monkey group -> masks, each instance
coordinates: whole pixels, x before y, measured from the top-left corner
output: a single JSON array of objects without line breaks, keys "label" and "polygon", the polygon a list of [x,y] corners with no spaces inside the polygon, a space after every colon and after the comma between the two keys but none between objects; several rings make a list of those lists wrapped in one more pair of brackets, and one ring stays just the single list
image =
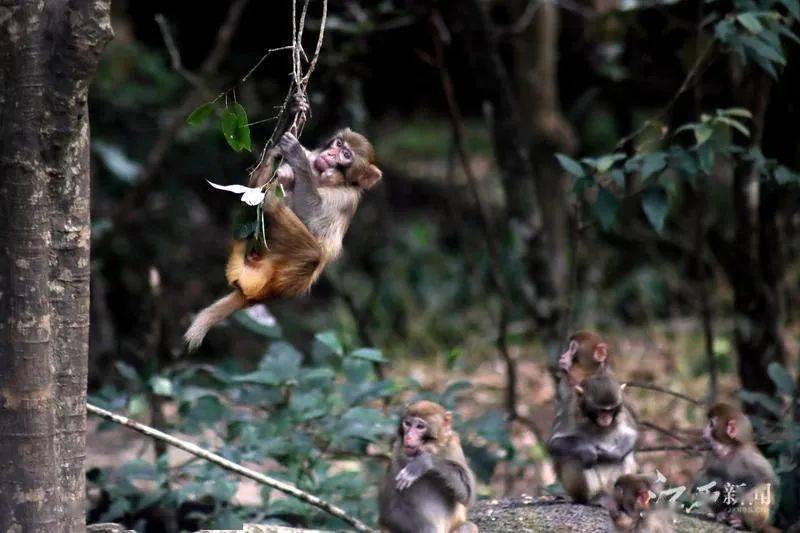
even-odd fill
[{"label": "monkey group", "polygon": [[[189,351],[197,348],[210,328],[236,311],[262,301],[293,297],[306,293],[328,263],[340,254],[344,237],[362,194],[382,179],[371,143],[363,136],[345,128],[315,151],[306,150],[290,132],[283,135],[274,153],[283,158],[274,175],[285,192],[283,199],[269,194],[264,201],[265,232],[237,240],[232,246],[225,273],[232,292],[200,311],[184,335]],[[624,399],[625,384],[618,381],[611,370],[613,359],[607,343],[595,332],[578,331],[569,338],[567,349],[559,358],[555,417],[547,444],[559,479],[567,495],[577,503],[601,505],[607,509],[617,532],[659,533],[673,531],[671,510],[650,505],[660,484],[652,475],[639,473],[635,453],[638,434],[636,415]],[[475,497],[475,481],[452,423],[452,413],[432,401],[420,401],[407,406],[401,417],[389,465],[379,489],[379,513],[382,530],[394,533],[473,533],[479,530],[468,518],[468,510]],[[752,426],[742,411],[728,404],[716,404],[707,409],[708,424],[702,434],[710,450],[696,485],[708,493],[708,504],[719,520],[759,531],[772,531],[770,517],[775,501],[776,476],[771,466],[754,444]],[[741,496],[734,501],[718,495],[725,486],[741,488]],[[249,185],[264,188],[270,176],[261,173]],[[716,487],[714,499],[710,487]]]},{"label": "monkey group", "polygon": [[[607,344],[595,332],[579,331],[570,337],[567,350],[559,358],[556,414],[547,447],[553,460],[557,476],[567,495],[576,503],[598,505],[607,509],[615,531],[638,533],[671,533],[676,515],[660,497],[663,479],[638,471],[635,450],[638,437],[637,420],[631,406],[624,401],[625,384],[618,381],[611,370],[612,355]],[[479,531],[466,514],[475,497],[475,482],[452,424],[452,414],[437,403],[422,400],[407,407],[400,419],[390,462],[379,490],[380,524],[384,531],[395,533],[429,532],[434,533],[466,533]],[[727,524],[764,532],[776,531],[769,523],[776,500],[774,492],[777,479],[771,466],[755,445],[751,424],[742,411],[728,404],[718,403],[709,407],[703,437],[709,448],[705,464],[694,483],[696,499],[704,499],[714,518]],[[721,494],[730,487],[740,489],[734,498]]]},{"label": "monkey group", "polygon": [[[608,509],[617,532],[673,532],[671,510],[651,506],[651,500],[658,500],[659,482],[654,476],[639,473],[634,454],[638,434],[636,416],[623,399],[624,383],[619,383],[612,373],[610,348],[595,332],[579,331],[570,337],[567,350],[559,358],[556,414],[547,445],[554,462],[557,475],[566,493],[576,502],[602,505]],[[698,498],[705,500],[717,519],[734,526],[743,526],[756,531],[773,531],[770,516],[777,500],[774,493],[777,479],[770,464],[755,445],[751,424],[742,411],[728,404],[718,402],[707,409],[708,424],[703,431],[703,437],[709,448],[704,466],[695,482]],[[733,489],[733,494],[722,494]]]}]

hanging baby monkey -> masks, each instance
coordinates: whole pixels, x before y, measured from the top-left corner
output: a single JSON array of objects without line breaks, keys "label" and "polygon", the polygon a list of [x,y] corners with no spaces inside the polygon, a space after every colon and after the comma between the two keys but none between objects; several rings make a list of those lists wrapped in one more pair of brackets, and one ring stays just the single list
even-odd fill
[{"label": "hanging baby monkey", "polygon": [[[318,150],[306,150],[291,133],[285,133],[278,143],[277,151],[284,159],[276,175],[287,194],[282,200],[268,194],[263,206],[266,230],[262,244],[257,236],[234,242],[226,268],[227,281],[235,290],[199,312],[184,336],[188,348],[191,352],[199,346],[209,329],[236,311],[262,301],[294,297],[307,293],[326,265],[339,255],[344,235],[357,208],[362,192],[374,186],[382,178],[382,172],[375,164],[375,152],[370,142],[364,136],[344,128]],[[251,186],[264,186],[269,176],[256,180]]]}]

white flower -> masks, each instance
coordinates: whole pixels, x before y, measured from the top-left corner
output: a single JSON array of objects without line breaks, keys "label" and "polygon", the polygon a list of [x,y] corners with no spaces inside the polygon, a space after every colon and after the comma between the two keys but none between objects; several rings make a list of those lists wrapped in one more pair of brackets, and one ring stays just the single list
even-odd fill
[{"label": "white flower", "polygon": [[207,180],[208,183],[214,188],[231,192],[235,194],[241,194],[241,201],[246,204],[252,206],[256,206],[263,202],[266,194],[264,190],[260,187],[256,187],[252,188],[241,185],[229,185],[225,186],[213,183]]}]

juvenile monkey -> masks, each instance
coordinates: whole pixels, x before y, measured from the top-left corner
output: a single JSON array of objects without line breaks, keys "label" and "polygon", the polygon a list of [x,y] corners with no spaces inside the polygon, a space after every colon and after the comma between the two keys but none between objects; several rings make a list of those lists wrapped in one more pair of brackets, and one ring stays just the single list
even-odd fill
[{"label": "juvenile monkey", "polygon": [[602,371],[593,375],[574,387],[574,392],[577,396],[574,427],[561,433],[554,431],[548,442],[548,448],[554,459],[556,473],[569,496],[579,503],[595,502],[609,491],[619,475],[635,473],[637,466],[633,453],[638,436],[635,419],[623,401],[624,384],[619,384],[608,372]]},{"label": "juvenile monkey", "polygon": [[597,333],[585,330],[575,332],[570,338],[568,348],[559,358],[559,368],[565,375],[570,386],[578,384],[601,368],[607,367],[610,362],[608,346]]},{"label": "juvenile monkey", "polygon": [[617,533],[672,533],[674,529],[672,512],[667,508],[651,509],[650,500],[656,498],[657,482],[650,476],[642,474],[626,474],[618,478],[614,485],[612,500],[609,511]]},{"label": "juvenile monkey", "polygon": [[477,533],[477,527],[467,520],[467,509],[474,500],[475,492],[474,477],[467,463],[457,434],[452,429],[452,414],[436,402],[420,401],[407,407],[398,427],[398,437],[394,446],[392,460],[379,490],[379,521],[382,528],[391,533]]},{"label": "juvenile monkey", "polygon": [[[772,508],[777,501],[775,491],[777,487],[777,479],[772,467],[755,445],[750,420],[738,409],[726,403],[717,403],[709,408],[707,415],[708,423],[703,432],[703,436],[710,449],[706,457],[706,462],[697,482],[698,487],[712,482],[716,484],[707,492],[716,492],[720,495],[715,502],[711,502],[711,507],[720,519],[725,519],[738,526],[743,524],[749,529],[757,531],[778,531],[769,525]],[[726,487],[731,488],[732,493],[726,497]]]},{"label": "juvenile monkey", "polygon": [[610,371],[610,360],[608,346],[599,335],[590,331],[582,330],[574,333],[569,340],[568,349],[559,357],[559,376],[556,392],[556,411],[552,429],[552,435],[567,435],[574,432],[576,427],[576,416],[578,412],[576,395],[574,393],[574,387],[590,376],[601,370]]},{"label": "juvenile monkey", "polygon": [[321,148],[314,151],[307,151],[290,132],[284,134],[277,147],[284,161],[278,171],[279,180],[288,191],[283,201],[269,195],[264,205],[267,223],[266,248],[256,237],[235,241],[227,262],[226,278],[234,290],[199,313],[183,337],[190,351],[198,347],[210,328],[234,312],[261,301],[298,296],[307,292],[326,266],[340,254],[344,235],[356,210],[362,193],[376,184],[382,178],[382,172],[375,164],[375,151],[365,136],[344,128]]}]

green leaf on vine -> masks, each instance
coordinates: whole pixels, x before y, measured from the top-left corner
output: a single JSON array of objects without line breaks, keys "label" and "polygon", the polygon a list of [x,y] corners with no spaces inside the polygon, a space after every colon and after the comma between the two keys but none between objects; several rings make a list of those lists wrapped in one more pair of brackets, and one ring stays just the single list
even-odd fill
[{"label": "green leaf on vine", "polygon": [[573,159],[563,154],[557,153],[555,156],[560,164],[565,170],[571,174],[576,177],[582,177],[586,174],[583,169],[579,163]]},{"label": "green leaf on vine", "polygon": [[214,109],[214,105],[211,101],[198,107],[188,116],[186,122],[190,125],[198,125],[203,123],[210,117]]},{"label": "green leaf on vine", "polygon": [[663,229],[665,219],[668,209],[668,196],[666,191],[662,185],[655,185],[645,189],[642,194],[642,207],[649,222],[654,229],[659,232]]},{"label": "green leaf on vine", "polygon": [[599,186],[597,199],[594,205],[594,212],[604,230],[608,230],[613,227],[616,217],[620,202],[618,198],[609,190],[603,186]]}]

